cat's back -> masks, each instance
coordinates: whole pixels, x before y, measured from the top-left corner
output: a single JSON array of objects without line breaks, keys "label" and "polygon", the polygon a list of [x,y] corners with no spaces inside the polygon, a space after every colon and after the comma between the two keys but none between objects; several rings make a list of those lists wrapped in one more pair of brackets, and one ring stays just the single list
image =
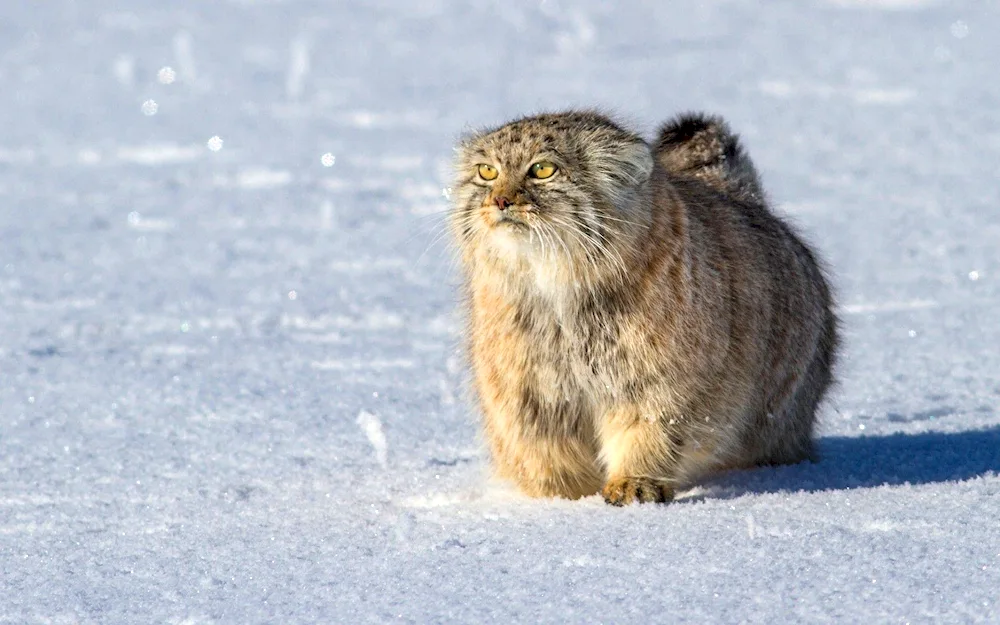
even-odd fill
[{"label": "cat's back", "polygon": [[[731,275],[745,274],[754,283],[754,276],[772,285],[778,296],[804,288],[812,296],[817,310],[830,305],[830,294],[820,261],[791,223],[773,212],[760,182],[760,177],[739,138],[720,117],[699,114],[683,114],[669,121],[661,127],[653,150],[663,178],[660,203],[678,201],[683,205],[691,229],[692,243],[710,256],[717,256]],[[750,284],[751,289],[766,285]]]},{"label": "cat's back", "polygon": [[753,308],[741,314],[763,320],[759,309],[764,308],[770,323],[818,325],[832,305],[832,296],[822,263],[811,247],[788,220],[775,213],[762,198],[730,194],[697,178],[665,171],[656,203],[661,206],[678,202],[683,208],[694,267],[702,269],[702,280],[718,282],[738,315],[740,308]]}]

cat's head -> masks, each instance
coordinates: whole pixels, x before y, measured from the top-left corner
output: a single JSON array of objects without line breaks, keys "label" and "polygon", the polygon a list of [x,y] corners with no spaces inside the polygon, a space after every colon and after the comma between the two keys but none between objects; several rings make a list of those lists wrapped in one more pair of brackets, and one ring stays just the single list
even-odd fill
[{"label": "cat's head", "polygon": [[484,251],[497,262],[515,264],[563,263],[575,272],[586,264],[617,262],[614,257],[649,220],[647,204],[636,200],[644,190],[654,164],[649,146],[641,137],[625,130],[603,115],[590,112],[572,112],[531,116],[466,138],[457,147],[457,179],[453,187],[454,210],[451,223],[463,252]]}]

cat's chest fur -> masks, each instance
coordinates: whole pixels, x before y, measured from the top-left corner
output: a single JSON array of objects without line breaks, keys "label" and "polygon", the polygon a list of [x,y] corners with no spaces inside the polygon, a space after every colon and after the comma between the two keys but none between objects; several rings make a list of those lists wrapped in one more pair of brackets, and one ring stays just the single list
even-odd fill
[{"label": "cat's chest fur", "polygon": [[539,370],[546,372],[545,377],[557,375],[563,385],[570,385],[596,400],[619,395],[626,382],[621,379],[621,358],[628,358],[630,350],[621,338],[627,319],[615,300],[606,293],[587,291],[556,299],[540,294],[527,298],[521,303],[519,316],[524,321],[519,325]]}]

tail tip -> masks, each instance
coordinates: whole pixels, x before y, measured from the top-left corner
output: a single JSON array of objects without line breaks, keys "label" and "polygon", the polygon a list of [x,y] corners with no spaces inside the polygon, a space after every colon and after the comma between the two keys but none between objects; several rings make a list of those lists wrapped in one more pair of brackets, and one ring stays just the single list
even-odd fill
[{"label": "tail tip", "polygon": [[744,200],[753,201],[765,201],[755,168],[743,149],[737,134],[733,133],[722,117],[698,112],[682,113],[660,127],[655,147],[658,159],[670,172],[681,176],[698,178],[710,186]]}]

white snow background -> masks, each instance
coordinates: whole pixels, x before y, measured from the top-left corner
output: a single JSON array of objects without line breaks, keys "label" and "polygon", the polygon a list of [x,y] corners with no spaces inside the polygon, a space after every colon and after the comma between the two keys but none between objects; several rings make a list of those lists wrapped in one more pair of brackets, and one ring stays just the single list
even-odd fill
[{"label": "white snow background", "polygon": [[[1000,606],[1000,4],[991,0],[719,0],[695,2],[180,1],[165,3],[54,0],[0,5],[0,623],[609,623],[692,622],[999,623]],[[690,108],[721,113],[740,131],[779,209],[807,232],[834,269],[846,332],[840,384],[822,414],[818,463],[725,474],[687,492],[671,505],[610,508],[600,500],[529,500],[488,479],[475,410],[466,399],[455,308],[457,279],[443,225],[453,141],[464,131],[543,110],[595,105],[611,109],[650,135],[661,120]]]}]

